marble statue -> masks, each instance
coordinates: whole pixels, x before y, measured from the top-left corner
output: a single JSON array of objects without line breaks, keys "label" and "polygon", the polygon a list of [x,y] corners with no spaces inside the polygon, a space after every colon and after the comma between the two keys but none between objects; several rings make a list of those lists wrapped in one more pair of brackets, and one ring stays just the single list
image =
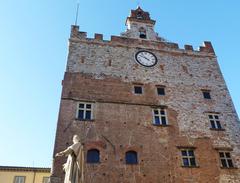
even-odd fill
[{"label": "marble statue", "polygon": [[80,139],[78,135],[74,135],[73,138],[73,144],[70,146],[65,150],[56,154],[56,157],[61,156],[68,156],[67,161],[63,166],[63,168],[65,172],[65,176],[64,183],[84,183],[84,154],[83,147],[80,141]]}]

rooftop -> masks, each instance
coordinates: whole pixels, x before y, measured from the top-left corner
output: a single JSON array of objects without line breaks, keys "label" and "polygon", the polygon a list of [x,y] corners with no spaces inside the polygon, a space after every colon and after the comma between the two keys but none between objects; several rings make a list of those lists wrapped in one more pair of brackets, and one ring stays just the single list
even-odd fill
[{"label": "rooftop", "polygon": [[38,172],[43,172],[50,173],[51,169],[50,168],[36,167],[25,167],[9,166],[0,166],[0,171],[17,171],[21,172],[23,171],[30,172],[28,171],[33,172],[31,171]]}]

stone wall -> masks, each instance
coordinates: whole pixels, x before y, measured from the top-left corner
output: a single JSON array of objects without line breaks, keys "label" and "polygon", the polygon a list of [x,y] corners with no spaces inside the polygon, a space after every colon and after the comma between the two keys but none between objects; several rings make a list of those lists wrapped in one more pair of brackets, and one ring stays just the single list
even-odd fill
[{"label": "stone wall", "polygon": [[[96,34],[94,39],[87,38],[85,33],[78,32],[78,27],[73,27],[70,40],[68,62],[63,84],[63,89],[56,136],[54,154],[64,149],[69,145],[74,134],[79,134],[84,143],[85,151],[92,148],[97,148],[100,152],[100,164],[91,165],[86,163],[86,177],[87,183],[134,183],[183,182],[190,183],[239,182],[240,175],[239,171],[240,165],[240,123],[227,88],[219,68],[214,51],[210,43],[206,42],[198,51],[194,51],[191,46],[185,46],[185,49],[179,49],[177,44],[172,43],[134,39],[113,36],[110,41],[102,41],[102,35]],[[134,59],[135,52],[145,48],[157,55],[158,64],[151,68],[146,68],[136,63]],[[94,103],[94,120],[85,122],[75,119],[78,101],[86,101]],[[188,168],[182,167],[180,151],[179,147],[190,147],[195,149],[196,162],[198,166],[194,168]],[[169,125],[164,127],[152,125],[152,109],[157,106],[165,106],[167,110]],[[235,168],[231,169],[220,168],[218,149],[231,149]],[[216,131],[211,130],[206,112],[215,112],[219,113],[221,123],[225,131]],[[127,165],[124,161],[124,155],[127,150],[134,150],[138,152],[139,164],[135,165]],[[62,158],[55,158],[53,176],[60,178],[64,176],[61,165],[66,161]],[[166,96],[158,96],[156,92],[156,85],[164,85],[166,89]],[[136,84],[141,84],[144,91],[142,95],[135,95],[132,88]],[[211,91],[212,100],[203,99],[202,93],[203,89]]]}]

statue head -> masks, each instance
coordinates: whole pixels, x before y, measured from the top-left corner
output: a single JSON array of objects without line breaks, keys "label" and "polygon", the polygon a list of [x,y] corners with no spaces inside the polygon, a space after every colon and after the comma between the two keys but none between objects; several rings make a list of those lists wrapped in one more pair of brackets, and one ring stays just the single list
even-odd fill
[{"label": "statue head", "polygon": [[74,144],[80,142],[80,137],[78,135],[74,135],[73,138],[73,142]]}]

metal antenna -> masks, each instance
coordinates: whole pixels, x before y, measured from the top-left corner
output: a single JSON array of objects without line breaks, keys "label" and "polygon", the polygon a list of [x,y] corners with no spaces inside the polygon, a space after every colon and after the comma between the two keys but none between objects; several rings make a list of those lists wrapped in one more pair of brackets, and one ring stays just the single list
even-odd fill
[{"label": "metal antenna", "polygon": [[75,21],[75,25],[77,25],[78,21],[79,8],[79,4],[80,4],[78,1],[77,6],[76,17]]}]

